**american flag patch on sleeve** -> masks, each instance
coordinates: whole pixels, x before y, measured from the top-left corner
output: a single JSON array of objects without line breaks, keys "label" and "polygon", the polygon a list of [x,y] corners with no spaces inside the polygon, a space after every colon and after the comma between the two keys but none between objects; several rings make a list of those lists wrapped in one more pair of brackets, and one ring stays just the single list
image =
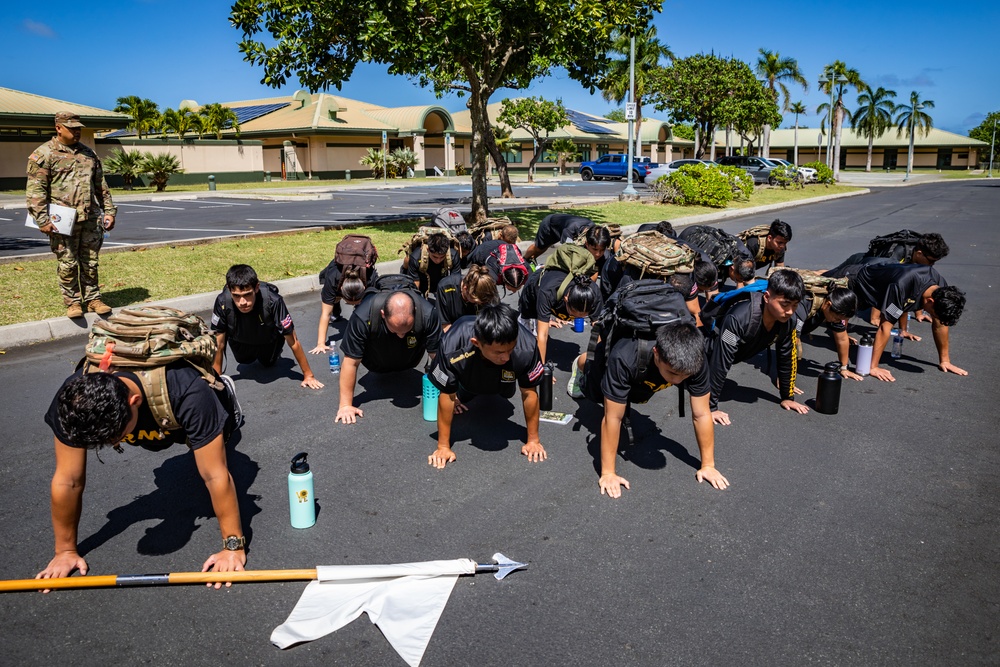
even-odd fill
[{"label": "american flag patch on sleeve", "polygon": [[734,347],[738,345],[739,341],[739,337],[731,330],[727,330],[723,332],[721,339],[724,343],[730,346]]},{"label": "american flag patch on sleeve", "polygon": [[292,326],[292,317],[289,313],[281,322],[281,326],[283,329],[287,329]]},{"label": "american flag patch on sleeve", "polygon": [[895,319],[900,318],[903,312],[896,304],[890,304],[886,307],[885,311],[889,316]]},{"label": "american flag patch on sleeve", "polygon": [[529,381],[534,381],[540,377],[544,371],[543,363],[539,361],[533,369],[529,372],[528,377]]}]

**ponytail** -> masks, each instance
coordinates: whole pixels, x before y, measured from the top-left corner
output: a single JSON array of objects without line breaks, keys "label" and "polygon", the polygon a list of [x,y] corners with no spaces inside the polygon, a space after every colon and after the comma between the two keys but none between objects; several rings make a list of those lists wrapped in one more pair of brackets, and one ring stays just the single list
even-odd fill
[{"label": "ponytail", "polygon": [[461,285],[462,298],[467,301],[479,305],[493,304],[499,301],[496,283],[486,267],[474,264],[469,267],[468,272],[462,280]]},{"label": "ponytail", "polygon": [[341,297],[346,301],[350,303],[356,303],[360,300],[367,286],[361,276],[361,268],[356,266],[347,266],[343,269],[339,291]]}]

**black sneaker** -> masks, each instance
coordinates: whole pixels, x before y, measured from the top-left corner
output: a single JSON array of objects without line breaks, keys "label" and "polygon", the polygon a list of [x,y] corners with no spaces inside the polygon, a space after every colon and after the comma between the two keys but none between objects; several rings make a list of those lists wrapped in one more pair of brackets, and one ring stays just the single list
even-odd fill
[{"label": "black sneaker", "polygon": [[233,414],[233,431],[239,430],[245,422],[242,410],[236,394],[234,381],[227,375],[220,375],[219,377],[224,386],[226,394],[231,406]]}]

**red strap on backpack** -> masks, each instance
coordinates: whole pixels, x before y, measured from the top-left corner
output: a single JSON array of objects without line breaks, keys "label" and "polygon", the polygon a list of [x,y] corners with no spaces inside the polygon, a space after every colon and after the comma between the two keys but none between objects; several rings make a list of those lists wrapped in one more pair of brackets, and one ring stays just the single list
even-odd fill
[{"label": "red strap on backpack", "polygon": [[102,372],[110,372],[113,353],[115,345],[115,341],[108,341],[106,344],[106,348],[99,364],[99,370]]}]

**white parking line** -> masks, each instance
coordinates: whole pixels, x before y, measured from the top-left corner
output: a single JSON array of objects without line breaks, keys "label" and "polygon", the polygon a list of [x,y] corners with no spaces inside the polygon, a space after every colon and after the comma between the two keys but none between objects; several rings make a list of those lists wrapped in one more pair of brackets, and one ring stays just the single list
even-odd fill
[{"label": "white parking line", "polygon": [[[302,222],[312,223],[329,224],[335,222],[335,221],[327,219],[244,219],[248,222],[277,222],[289,224],[296,223],[304,223]],[[344,215],[358,217],[363,214],[351,213],[330,213],[330,215]]]},{"label": "white parking line", "polygon": [[375,194],[356,192],[338,192],[331,193],[335,196],[341,196],[339,195],[349,196],[377,197],[387,198],[391,196],[387,194]]},{"label": "white parking line", "polygon": [[200,199],[199,202],[203,203],[216,205],[223,206],[252,206],[255,204],[245,203],[240,203],[228,201],[219,202],[217,201],[211,201],[204,199]]},{"label": "white parking line", "polygon": [[186,210],[182,207],[177,207],[159,206],[139,204],[117,203],[116,206],[121,207],[130,207],[149,208],[169,210]]},{"label": "white parking line", "polygon": [[258,230],[249,229],[245,230],[235,229],[222,229],[200,228],[176,228],[146,227],[147,230],[162,231],[177,231],[200,232],[227,233],[252,233]]}]

